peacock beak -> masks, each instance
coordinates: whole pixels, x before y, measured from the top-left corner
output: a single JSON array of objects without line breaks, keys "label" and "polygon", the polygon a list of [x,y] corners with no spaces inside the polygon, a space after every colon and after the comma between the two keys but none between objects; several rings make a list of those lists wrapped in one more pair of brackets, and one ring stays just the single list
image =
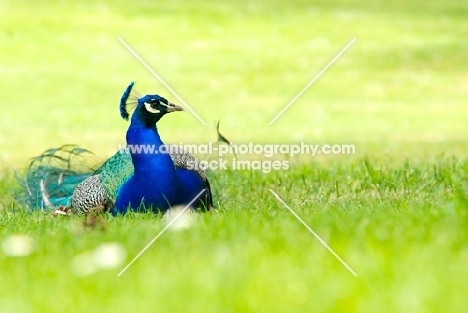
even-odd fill
[{"label": "peacock beak", "polygon": [[180,106],[176,105],[172,103],[169,103],[167,106],[167,111],[168,113],[176,111],[184,111],[184,109]]}]

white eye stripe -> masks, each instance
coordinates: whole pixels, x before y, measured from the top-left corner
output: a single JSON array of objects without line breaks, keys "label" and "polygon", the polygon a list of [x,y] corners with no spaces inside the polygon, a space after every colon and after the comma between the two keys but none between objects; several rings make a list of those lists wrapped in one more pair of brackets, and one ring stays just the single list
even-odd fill
[{"label": "white eye stripe", "polygon": [[152,108],[150,103],[145,102],[144,104],[146,109],[147,109],[148,112],[153,113],[160,113],[160,111],[154,108]]}]

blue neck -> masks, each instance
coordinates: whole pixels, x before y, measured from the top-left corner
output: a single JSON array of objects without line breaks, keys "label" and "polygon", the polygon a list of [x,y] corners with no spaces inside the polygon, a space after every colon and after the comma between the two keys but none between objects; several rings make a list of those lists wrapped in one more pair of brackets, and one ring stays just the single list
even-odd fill
[{"label": "blue neck", "polygon": [[[159,152],[160,147],[164,144],[161,140],[155,125],[147,127],[144,122],[137,118],[132,118],[126,137],[128,145],[138,146],[139,144],[141,148],[141,153],[136,153],[136,150],[131,151],[131,155],[135,170],[134,175],[135,179],[141,179],[145,180],[152,179],[157,179],[161,177],[171,178],[176,176],[174,165],[169,154]],[[149,149],[146,151],[154,151],[154,152],[145,153],[145,149]]]}]

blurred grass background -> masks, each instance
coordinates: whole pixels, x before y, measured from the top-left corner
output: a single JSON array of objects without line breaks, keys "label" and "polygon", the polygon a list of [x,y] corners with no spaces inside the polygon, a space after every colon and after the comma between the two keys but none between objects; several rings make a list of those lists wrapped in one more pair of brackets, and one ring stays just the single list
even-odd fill
[{"label": "blurred grass background", "polygon": [[[468,2],[455,0],[333,1],[112,1],[5,1],[0,2],[0,79],[1,91],[0,144],[0,175],[0,232],[2,243],[13,234],[26,234],[35,242],[31,256],[14,258],[0,252],[0,312],[149,312],[160,311],[213,312],[465,312],[468,251],[466,180],[468,68]],[[221,132],[234,142],[283,143],[355,143],[359,156],[332,156],[327,164],[312,159],[285,172],[215,172],[212,185],[217,189],[219,204],[216,213],[195,215],[192,227],[185,231],[165,233],[119,280],[115,276],[120,268],[83,277],[73,272],[69,263],[83,253],[88,253],[104,242],[118,242],[127,249],[127,263],[163,228],[165,222],[150,215],[131,214],[121,218],[106,217],[107,231],[84,229],[80,218],[53,219],[40,212],[30,213],[12,200],[15,189],[11,169],[27,166],[28,159],[49,148],[73,142],[91,150],[104,159],[115,152],[118,144],[123,144],[128,123],[119,118],[118,99],[129,82],[136,79],[139,93],[158,93],[177,103],[176,99],[117,41],[120,36],[209,124],[207,128],[188,112],[163,119],[159,128],[165,142],[201,143],[216,140],[215,123],[221,118]],[[305,220],[359,275],[356,279],[306,231],[298,221],[269,195],[268,188],[276,190]],[[271,126],[266,125],[353,37],[358,41]]]},{"label": "blurred grass background", "polygon": [[[46,149],[68,143],[79,144],[105,157],[110,156],[123,141],[128,124],[119,117],[118,104],[122,92],[130,81],[136,80],[139,93],[158,93],[178,102],[126,49],[117,39],[123,38],[208,124],[208,129],[189,113],[162,120],[160,129],[165,142],[204,142],[217,139],[213,127],[220,118],[223,133],[234,142],[296,142],[302,140],[314,143],[354,143],[359,154],[388,154],[395,155],[421,153],[462,153],[466,147],[468,75],[468,44],[466,38],[468,4],[461,1],[388,1],[352,1],[238,1],[234,3],[227,1],[157,1],[70,2],[66,1],[2,1],[0,26],[2,106],[3,113],[0,122],[0,161],[3,166],[17,166]],[[270,128],[265,125],[353,38],[357,38],[356,43],[279,119]]]}]

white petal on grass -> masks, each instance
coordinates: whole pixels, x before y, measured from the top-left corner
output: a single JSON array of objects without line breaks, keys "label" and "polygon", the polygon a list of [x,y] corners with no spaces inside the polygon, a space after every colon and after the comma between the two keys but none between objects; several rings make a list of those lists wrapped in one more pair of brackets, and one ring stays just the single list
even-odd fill
[{"label": "white petal on grass", "polygon": [[[179,217],[177,219],[171,226],[168,230],[180,230],[188,228],[192,225],[193,221],[193,214],[194,213],[189,210],[187,210]],[[184,208],[183,206],[177,206],[169,210],[164,214],[163,219],[166,225],[170,223]]]},{"label": "white petal on grass", "polygon": [[228,265],[229,260],[232,260],[232,255],[231,251],[227,245],[221,245],[217,250],[214,255],[214,260],[215,264],[221,267],[225,267],[227,263]]},{"label": "white petal on grass", "polygon": [[71,263],[71,269],[74,274],[81,277],[87,276],[92,274],[98,270],[98,268],[95,263],[94,261],[93,254],[89,251],[82,254],[76,256],[72,258]]},{"label": "white petal on grass", "polygon": [[15,257],[21,257],[30,255],[33,250],[33,240],[30,236],[19,234],[15,234],[17,235],[12,235],[4,239],[2,243],[2,248],[5,255]]},{"label": "white petal on grass", "polygon": [[111,242],[109,243],[104,243],[100,245],[93,251],[88,251],[76,256],[72,258],[71,265],[72,272],[77,276],[81,276],[82,277],[90,275],[102,269],[112,269],[118,266],[120,266],[125,259],[126,255],[126,249],[119,243]]},{"label": "white petal on grass", "polygon": [[116,267],[121,265],[125,259],[126,255],[126,250],[120,243],[112,242],[108,243],[102,244],[95,249],[93,253],[93,258],[95,263],[99,268],[104,269],[112,269]]}]

